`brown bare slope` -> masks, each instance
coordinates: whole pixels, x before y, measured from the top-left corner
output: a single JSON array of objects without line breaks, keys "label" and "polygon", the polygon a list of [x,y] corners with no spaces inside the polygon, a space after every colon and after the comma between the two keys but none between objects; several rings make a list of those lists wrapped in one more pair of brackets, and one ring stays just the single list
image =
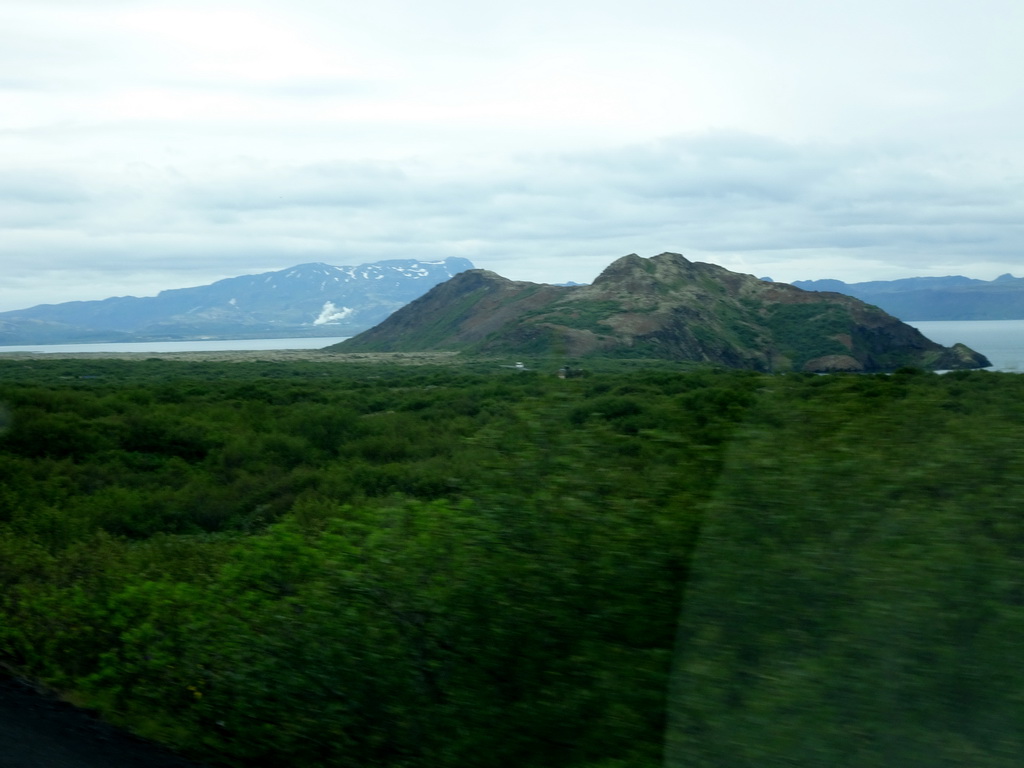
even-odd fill
[{"label": "brown bare slope", "polygon": [[591,285],[564,287],[511,281],[481,269],[465,272],[440,285],[373,328],[329,349],[341,352],[450,350],[484,355],[537,355],[582,358],[597,356],[651,358],[701,362],[766,371],[882,371],[909,365],[932,369],[977,368],[990,364],[983,356],[961,345],[946,349],[880,309],[839,293],[808,292],[787,284],[767,282],[711,264],[691,262],[679,254],[665,253],[648,259],[632,254],[614,261]]}]

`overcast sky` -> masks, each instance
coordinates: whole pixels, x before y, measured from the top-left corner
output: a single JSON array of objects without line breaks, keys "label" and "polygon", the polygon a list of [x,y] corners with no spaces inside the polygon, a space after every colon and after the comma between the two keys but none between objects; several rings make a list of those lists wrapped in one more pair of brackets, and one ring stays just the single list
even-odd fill
[{"label": "overcast sky", "polygon": [[71,300],[140,295],[313,261],[348,266],[382,259],[460,256],[515,280],[587,282],[617,256],[673,251],[739,271],[786,281],[831,277],[851,281],[958,273],[984,279],[1024,270],[1024,4],[1018,0],[526,0],[497,4],[468,0],[282,0],[139,2],[135,0],[11,0],[0,7],[0,311]]}]

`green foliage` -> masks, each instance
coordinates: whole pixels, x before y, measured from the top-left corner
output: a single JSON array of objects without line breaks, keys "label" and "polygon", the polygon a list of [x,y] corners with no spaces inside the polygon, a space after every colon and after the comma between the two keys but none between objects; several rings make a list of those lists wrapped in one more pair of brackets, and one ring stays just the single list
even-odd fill
[{"label": "green foliage", "polygon": [[937,376],[907,369],[892,376],[768,376],[751,372],[608,369],[577,380],[490,368],[236,365],[36,361],[0,363],[0,394],[12,426],[0,439],[0,662],[46,681],[140,733],[225,765],[434,767],[658,766],[668,718],[671,761],[686,766],[894,765],[1009,766],[1024,754],[1017,732],[1024,667],[1015,640],[1024,627],[1020,591],[1024,378],[983,373]]},{"label": "green foliage", "polygon": [[784,385],[763,401],[759,415],[731,445],[716,498],[709,509],[695,557],[694,580],[685,599],[669,765],[685,766],[1012,766],[1024,755],[1019,726],[1024,710],[1016,692],[1024,678],[1024,656],[1013,641],[1024,620],[1019,582],[1024,534],[1024,462],[1019,447],[1024,431],[1020,378],[979,373],[950,378],[917,374],[888,377],[834,377]]},{"label": "green foliage", "polygon": [[852,322],[847,310],[837,305],[822,302],[797,304],[777,304],[772,306],[768,318],[768,325],[777,348],[775,352],[792,360],[793,369],[800,370],[807,361],[823,356],[848,354],[849,350],[834,337],[849,332]]},{"label": "green foliage", "polygon": [[525,314],[524,318],[537,317],[538,321],[560,325],[570,328],[592,331],[596,333],[609,333],[611,329],[606,320],[610,316],[623,311],[621,302],[609,300],[580,302],[576,305],[563,305],[553,312],[545,310],[538,310]]}]

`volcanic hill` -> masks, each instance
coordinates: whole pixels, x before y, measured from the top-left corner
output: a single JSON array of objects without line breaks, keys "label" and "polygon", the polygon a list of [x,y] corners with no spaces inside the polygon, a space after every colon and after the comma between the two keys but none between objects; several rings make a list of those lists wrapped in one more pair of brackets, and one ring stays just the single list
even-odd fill
[{"label": "volcanic hill", "polygon": [[438,285],[373,328],[328,349],[341,352],[454,350],[474,355],[649,358],[697,362],[764,371],[886,371],[909,365],[933,370],[988,367],[988,359],[961,344],[945,348],[879,308],[839,293],[805,291],[787,284],[764,281],[708,263],[691,262],[678,253],[664,253],[647,259],[631,254],[612,262],[591,285],[561,286],[512,281],[486,270],[468,270]]}]

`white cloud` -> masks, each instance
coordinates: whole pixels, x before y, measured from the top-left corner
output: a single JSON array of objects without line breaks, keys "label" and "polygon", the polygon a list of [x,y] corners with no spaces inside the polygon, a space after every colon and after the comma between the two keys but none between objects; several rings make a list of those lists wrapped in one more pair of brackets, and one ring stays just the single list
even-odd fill
[{"label": "white cloud", "polygon": [[860,3],[635,0],[627,7],[611,0],[525,1],[500,7],[457,0],[379,0],[359,7],[320,0],[38,2],[0,7],[0,203],[1,311],[40,303],[183,286],[315,260],[348,265],[381,258],[462,256],[515,279],[586,281],[617,255],[671,250],[782,279],[833,277],[850,280],[955,272],[989,278],[1019,268],[1024,199],[1024,58],[1017,37],[1024,6],[1010,0],[936,4],[915,0],[865,0]]}]

